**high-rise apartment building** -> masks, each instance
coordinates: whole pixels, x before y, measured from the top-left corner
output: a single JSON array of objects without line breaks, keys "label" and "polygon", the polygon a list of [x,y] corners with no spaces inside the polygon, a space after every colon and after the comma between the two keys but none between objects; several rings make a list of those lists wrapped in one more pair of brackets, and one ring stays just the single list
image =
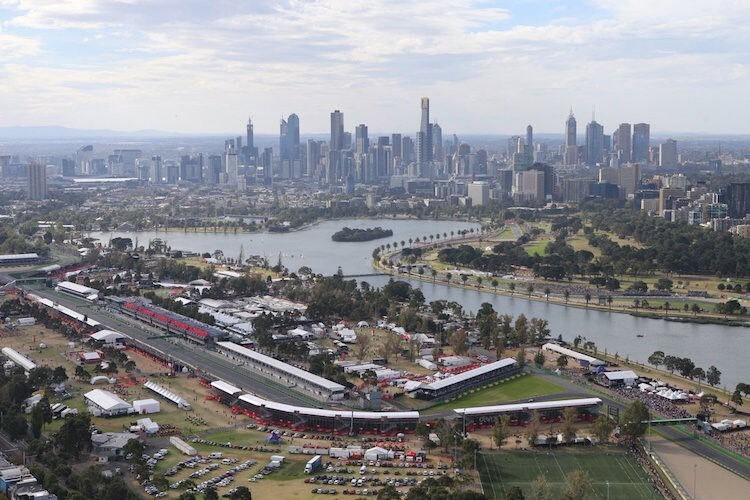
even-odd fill
[{"label": "high-rise apartment building", "polygon": [[633,126],[632,151],[632,161],[638,163],[644,163],[648,162],[650,139],[650,125],[646,123],[638,123]]},{"label": "high-rise apartment building", "polygon": [[728,215],[732,218],[742,218],[749,214],[750,214],[750,182],[744,182],[742,183],[732,183],[725,189],[725,202],[728,207]]},{"label": "high-rise apartment building", "polygon": [[577,123],[571,107],[569,116],[565,123],[564,146],[564,160],[566,165],[573,165],[577,164],[578,160],[577,135]]},{"label": "high-rise apartment building", "polygon": [[677,144],[675,140],[671,139],[667,139],[667,141],[659,145],[659,166],[669,168],[675,167],[678,165]]},{"label": "high-rise apartment building", "polygon": [[398,133],[391,134],[391,141],[392,157],[402,159],[402,135]]},{"label": "high-rise apartment building", "polygon": [[604,141],[603,126],[598,123],[593,119],[586,127],[586,164],[590,166],[595,166],[603,161]]},{"label": "high-rise apartment building", "polygon": [[355,129],[355,152],[358,154],[366,154],[369,150],[369,146],[368,127],[364,124],[359,124]]},{"label": "high-rise apartment building", "polygon": [[33,162],[28,165],[28,199],[38,201],[46,199],[47,195],[47,186],[46,165],[39,163]]},{"label": "high-rise apartment building", "polygon": [[423,97],[421,100],[421,116],[420,127],[416,137],[416,158],[417,168],[420,176],[428,176],[429,164],[432,160],[433,149],[432,144],[433,139],[432,134],[432,126],[429,121],[429,98]]},{"label": "high-rise apartment building", "polygon": [[329,148],[332,151],[339,151],[343,149],[344,141],[344,114],[338,110],[336,110],[330,114],[330,124],[331,130]]},{"label": "high-rise apartment building", "polygon": [[628,123],[621,123],[613,135],[614,141],[613,150],[619,159],[620,164],[631,162],[632,144],[631,125]]}]

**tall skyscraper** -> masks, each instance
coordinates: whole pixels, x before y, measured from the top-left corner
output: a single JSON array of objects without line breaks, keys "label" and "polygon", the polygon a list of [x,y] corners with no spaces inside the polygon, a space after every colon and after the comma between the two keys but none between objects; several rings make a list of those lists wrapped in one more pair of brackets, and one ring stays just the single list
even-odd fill
[{"label": "tall skyscraper", "polygon": [[442,129],[439,124],[435,123],[431,125],[432,129],[432,159],[442,164],[444,160],[443,146],[442,135]]},{"label": "tall skyscraper", "polygon": [[577,136],[577,123],[571,107],[569,116],[565,124],[564,151],[564,160],[566,165],[575,165],[578,161]]},{"label": "tall skyscraper", "polygon": [[359,124],[355,129],[355,152],[358,154],[366,154],[369,150],[369,144],[368,129],[365,124]]},{"label": "tall skyscraper", "polygon": [[432,161],[432,127],[429,121],[429,98],[423,97],[421,100],[421,118],[420,127],[416,137],[416,161],[418,174],[424,177],[428,176],[429,163]]},{"label": "tall skyscraper", "polygon": [[202,153],[197,155],[182,155],[180,161],[180,176],[183,181],[198,183],[202,183],[203,179],[203,157]]},{"label": "tall skyscraper", "polygon": [[332,151],[339,151],[343,149],[344,139],[344,114],[338,110],[336,110],[330,114],[330,118],[331,132],[330,145],[329,149]]},{"label": "tall skyscraper", "polygon": [[677,144],[675,140],[671,139],[667,139],[665,143],[660,144],[659,149],[659,166],[669,168],[678,166]]},{"label": "tall skyscraper", "polygon": [[650,125],[646,123],[636,123],[633,128],[632,151],[632,162],[643,163],[648,162],[650,139]]},{"label": "tall skyscraper", "polygon": [[291,159],[288,155],[289,129],[288,121],[282,118],[280,121],[279,146],[279,157],[282,163],[285,161]]},{"label": "tall skyscraper", "polygon": [[38,201],[46,199],[47,195],[47,186],[46,165],[39,163],[33,162],[28,165],[28,199]]},{"label": "tall skyscraper", "polygon": [[530,149],[529,150],[533,152],[533,145],[534,147],[533,138],[533,129],[532,125],[528,124],[526,130],[526,147]]},{"label": "tall skyscraper", "polygon": [[618,157],[621,164],[630,162],[632,157],[632,144],[631,125],[628,123],[621,123],[616,131],[614,135],[614,143],[613,148],[615,153]]},{"label": "tall skyscraper", "polygon": [[402,138],[401,134],[395,133],[391,135],[391,139],[392,157],[395,158],[402,158]]},{"label": "tall skyscraper", "polygon": [[592,120],[586,127],[586,164],[590,166],[594,166],[599,163],[601,163],[603,159],[604,141],[603,126]]},{"label": "tall skyscraper", "polygon": [[249,118],[246,127],[246,144],[244,148],[244,161],[246,165],[257,165],[258,151],[254,143],[254,129],[251,117]]},{"label": "tall skyscraper", "polygon": [[287,156],[292,160],[299,160],[300,132],[300,124],[298,115],[292,113],[287,120],[288,127],[287,146]]},{"label": "tall skyscraper", "polygon": [[750,182],[743,182],[741,183],[732,183],[725,189],[725,201],[728,206],[728,215],[732,218],[742,218],[749,214],[750,214]]}]

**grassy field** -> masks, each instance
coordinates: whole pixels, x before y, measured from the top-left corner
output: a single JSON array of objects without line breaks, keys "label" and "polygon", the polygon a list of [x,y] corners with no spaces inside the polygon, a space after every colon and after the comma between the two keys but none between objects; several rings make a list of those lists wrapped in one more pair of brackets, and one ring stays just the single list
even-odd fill
[{"label": "grassy field", "polygon": [[627,500],[661,498],[651,487],[645,473],[633,459],[620,450],[609,450],[576,448],[539,452],[530,451],[516,452],[483,453],[478,456],[477,464],[485,495],[489,498],[504,498],[510,488],[519,485],[527,498],[531,498],[531,484],[539,475],[543,475],[552,488],[554,498],[560,498],[565,487],[566,475],[575,469],[581,469],[588,473],[593,483],[592,497]]},{"label": "grassy field", "polygon": [[518,378],[476,391],[463,397],[449,401],[431,408],[430,412],[473,406],[491,405],[523,399],[555,394],[564,392],[559,386],[540,378],[529,375],[524,375]]},{"label": "grassy field", "polygon": [[539,255],[541,256],[545,254],[545,249],[550,240],[536,240],[524,246],[524,248],[529,255]]}]

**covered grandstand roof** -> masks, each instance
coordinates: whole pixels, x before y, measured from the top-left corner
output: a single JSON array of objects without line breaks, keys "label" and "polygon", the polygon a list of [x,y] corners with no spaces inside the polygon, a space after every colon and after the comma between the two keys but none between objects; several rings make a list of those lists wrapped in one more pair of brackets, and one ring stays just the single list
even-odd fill
[{"label": "covered grandstand roof", "polygon": [[26,296],[33,301],[40,303],[78,321],[82,322],[91,327],[100,326],[99,322],[90,318],[83,314],[77,312],[64,306],[54,303],[52,300],[41,297],[32,293],[30,293]]},{"label": "covered grandstand roof", "polygon": [[23,260],[35,259],[39,259],[39,255],[36,253],[26,253],[22,254],[0,254],[0,262],[10,261]]},{"label": "covered grandstand roof", "polygon": [[210,383],[211,386],[225,393],[233,395],[243,391],[238,388],[220,380],[218,380]]},{"label": "covered grandstand roof", "polygon": [[179,314],[167,310],[147,303],[142,301],[127,300],[123,302],[123,307],[136,312],[153,318],[163,323],[167,323],[181,330],[188,335],[193,335],[203,339],[224,337],[225,333],[222,330]]},{"label": "covered grandstand roof", "polygon": [[516,364],[516,360],[509,358],[505,358],[464,372],[457,375],[438,380],[429,384],[425,384],[420,388],[430,390],[438,390],[473,378],[495,370]]},{"label": "covered grandstand roof", "polygon": [[90,335],[91,339],[98,341],[112,342],[126,337],[124,335],[116,331],[104,329],[94,333],[95,334]]},{"label": "covered grandstand roof", "polygon": [[110,392],[99,389],[95,389],[84,394],[84,397],[89,401],[93,403],[100,408],[107,411],[130,409],[131,405],[114,394]]},{"label": "covered grandstand roof", "polygon": [[389,419],[419,419],[419,412],[415,411],[391,412],[373,412],[342,410],[330,410],[307,407],[301,407],[269,401],[263,399],[251,394],[242,394],[239,399],[254,406],[261,407],[286,413],[297,413],[301,415],[335,418],[351,418],[360,419],[379,420],[384,418]]},{"label": "covered grandstand roof", "polygon": [[573,399],[542,402],[521,403],[478,407],[454,409],[454,411],[460,415],[489,415],[501,413],[510,413],[520,411],[547,410],[560,409],[571,407],[580,407],[593,406],[601,404],[602,400],[598,398],[584,398],[580,399]]},{"label": "covered grandstand roof", "polygon": [[73,282],[67,281],[60,281],[56,286],[65,291],[73,292],[78,294],[87,296],[92,295],[99,294],[98,290],[82,285]]},{"label": "covered grandstand roof", "polygon": [[598,359],[573,350],[554,343],[547,343],[542,346],[542,350],[548,350],[571,357],[580,361],[584,361],[588,363],[593,366],[598,366],[606,364],[604,361]]},{"label": "covered grandstand roof", "polygon": [[622,371],[616,371],[604,372],[603,375],[609,380],[634,380],[638,378],[638,375],[634,371],[630,370],[626,370]]},{"label": "covered grandstand roof", "polygon": [[231,342],[217,342],[217,345],[221,347],[251,359],[264,363],[288,374],[304,380],[333,392],[345,391],[345,387],[342,385],[288,364]]}]

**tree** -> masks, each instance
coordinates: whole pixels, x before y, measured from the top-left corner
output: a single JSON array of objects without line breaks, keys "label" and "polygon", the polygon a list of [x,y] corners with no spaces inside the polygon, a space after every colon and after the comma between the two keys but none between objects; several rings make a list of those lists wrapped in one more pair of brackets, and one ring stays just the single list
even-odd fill
[{"label": "tree", "polygon": [[565,500],[584,500],[590,497],[590,495],[593,489],[592,487],[593,483],[588,473],[580,469],[576,469],[569,473],[566,478],[567,485],[562,497]]},{"label": "tree", "polygon": [[247,487],[243,486],[239,486],[230,496],[230,500],[252,500],[252,496],[250,491]]},{"label": "tree", "polygon": [[571,294],[569,290],[567,289],[565,289],[563,293],[566,305],[569,301],[570,295]]},{"label": "tree", "polygon": [[520,367],[521,367],[525,366],[526,362],[526,355],[525,350],[522,346],[517,353],[516,357],[516,361]]},{"label": "tree", "polygon": [[82,451],[91,450],[91,437],[90,428],[91,422],[89,413],[68,415],[60,429],[55,436],[55,444],[63,451],[72,455],[78,460]]},{"label": "tree", "polygon": [[525,497],[522,490],[519,486],[512,486],[508,491],[505,496],[505,500],[524,500]]},{"label": "tree", "polygon": [[625,410],[622,414],[620,420],[620,426],[624,435],[631,439],[635,439],[644,435],[647,429],[647,422],[650,418],[649,410],[642,401],[633,401]]},{"label": "tree", "polygon": [[730,401],[736,405],[737,406],[742,406],[743,404],[743,399],[742,394],[740,390],[735,390],[732,394]]},{"label": "tree", "polygon": [[721,371],[716,368],[716,367],[712,365],[708,369],[706,375],[706,381],[712,388],[720,383],[721,375]]},{"label": "tree", "polygon": [[503,415],[500,417],[495,418],[495,422],[493,428],[493,440],[497,447],[499,448],[503,445],[509,434],[509,423],[510,419],[508,415]]},{"label": "tree", "polygon": [[615,426],[614,422],[606,415],[601,415],[593,422],[593,431],[600,443],[607,443],[612,432]]},{"label": "tree", "polygon": [[544,292],[545,297],[548,302],[549,299],[549,295],[551,294],[551,290],[549,287],[545,287]]},{"label": "tree", "polygon": [[527,288],[526,288],[529,298],[534,291],[534,285],[530,283],[531,284],[527,285]]},{"label": "tree", "polygon": [[542,368],[546,359],[544,355],[540,349],[535,355],[533,359],[534,363],[538,368]]},{"label": "tree", "polygon": [[526,428],[525,432],[525,436],[527,439],[530,446],[534,446],[539,435],[541,424],[540,419],[538,413],[534,412]]},{"label": "tree", "polygon": [[377,500],[399,500],[401,497],[399,492],[394,486],[390,485],[386,485],[378,491]]},{"label": "tree", "polygon": [[464,285],[466,285],[466,283],[469,277],[467,274],[461,274],[461,279]]},{"label": "tree", "polygon": [[142,460],[142,456],[145,450],[143,443],[137,439],[129,439],[123,448],[122,453],[130,463],[140,463]]},{"label": "tree", "polygon": [[667,278],[659,278],[655,286],[658,290],[671,290],[673,286],[673,281]]},{"label": "tree", "polygon": [[592,298],[590,293],[588,292],[586,292],[585,296],[584,296],[587,308],[589,304],[591,300],[591,298]]},{"label": "tree", "polygon": [[608,295],[606,299],[609,308],[610,310],[613,302],[613,298],[612,295]]},{"label": "tree", "polygon": [[497,290],[497,288],[499,283],[497,279],[492,279],[491,281],[491,285],[493,286],[495,293]]},{"label": "tree", "polygon": [[382,344],[381,352],[382,356],[387,362],[392,354],[398,354],[400,348],[401,342],[401,338],[396,334],[387,334],[386,338]]},{"label": "tree", "polygon": [[543,474],[539,474],[531,484],[531,498],[538,500],[553,500],[554,496],[550,485]]},{"label": "tree", "polygon": [[511,292],[512,296],[514,293],[516,288],[516,284],[513,282],[511,282],[509,286],[509,288]]},{"label": "tree", "polygon": [[215,488],[213,487],[208,487],[204,492],[204,500],[219,500],[219,496]]},{"label": "tree", "polygon": [[573,407],[566,407],[563,411],[563,415],[562,430],[563,438],[565,442],[570,442],[574,439],[576,435],[575,428],[575,424],[577,420],[577,410]]},{"label": "tree", "polygon": [[561,355],[557,358],[556,362],[557,366],[561,369],[567,366],[568,364],[568,357],[565,355]]},{"label": "tree", "polygon": [[451,336],[450,340],[450,344],[456,354],[460,355],[466,353],[468,349],[468,336],[467,332],[463,329],[457,329]]},{"label": "tree", "polygon": [[356,339],[355,352],[359,360],[363,361],[369,352],[372,342],[372,338],[370,334],[364,331],[360,331],[356,333]]},{"label": "tree", "polygon": [[665,355],[663,351],[656,351],[650,355],[647,360],[649,364],[650,364],[657,368],[665,362]]},{"label": "tree", "polygon": [[693,378],[697,378],[699,382],[705,379],[705,371],[700,367],[695,367],[691,372],[691,379]]}]

